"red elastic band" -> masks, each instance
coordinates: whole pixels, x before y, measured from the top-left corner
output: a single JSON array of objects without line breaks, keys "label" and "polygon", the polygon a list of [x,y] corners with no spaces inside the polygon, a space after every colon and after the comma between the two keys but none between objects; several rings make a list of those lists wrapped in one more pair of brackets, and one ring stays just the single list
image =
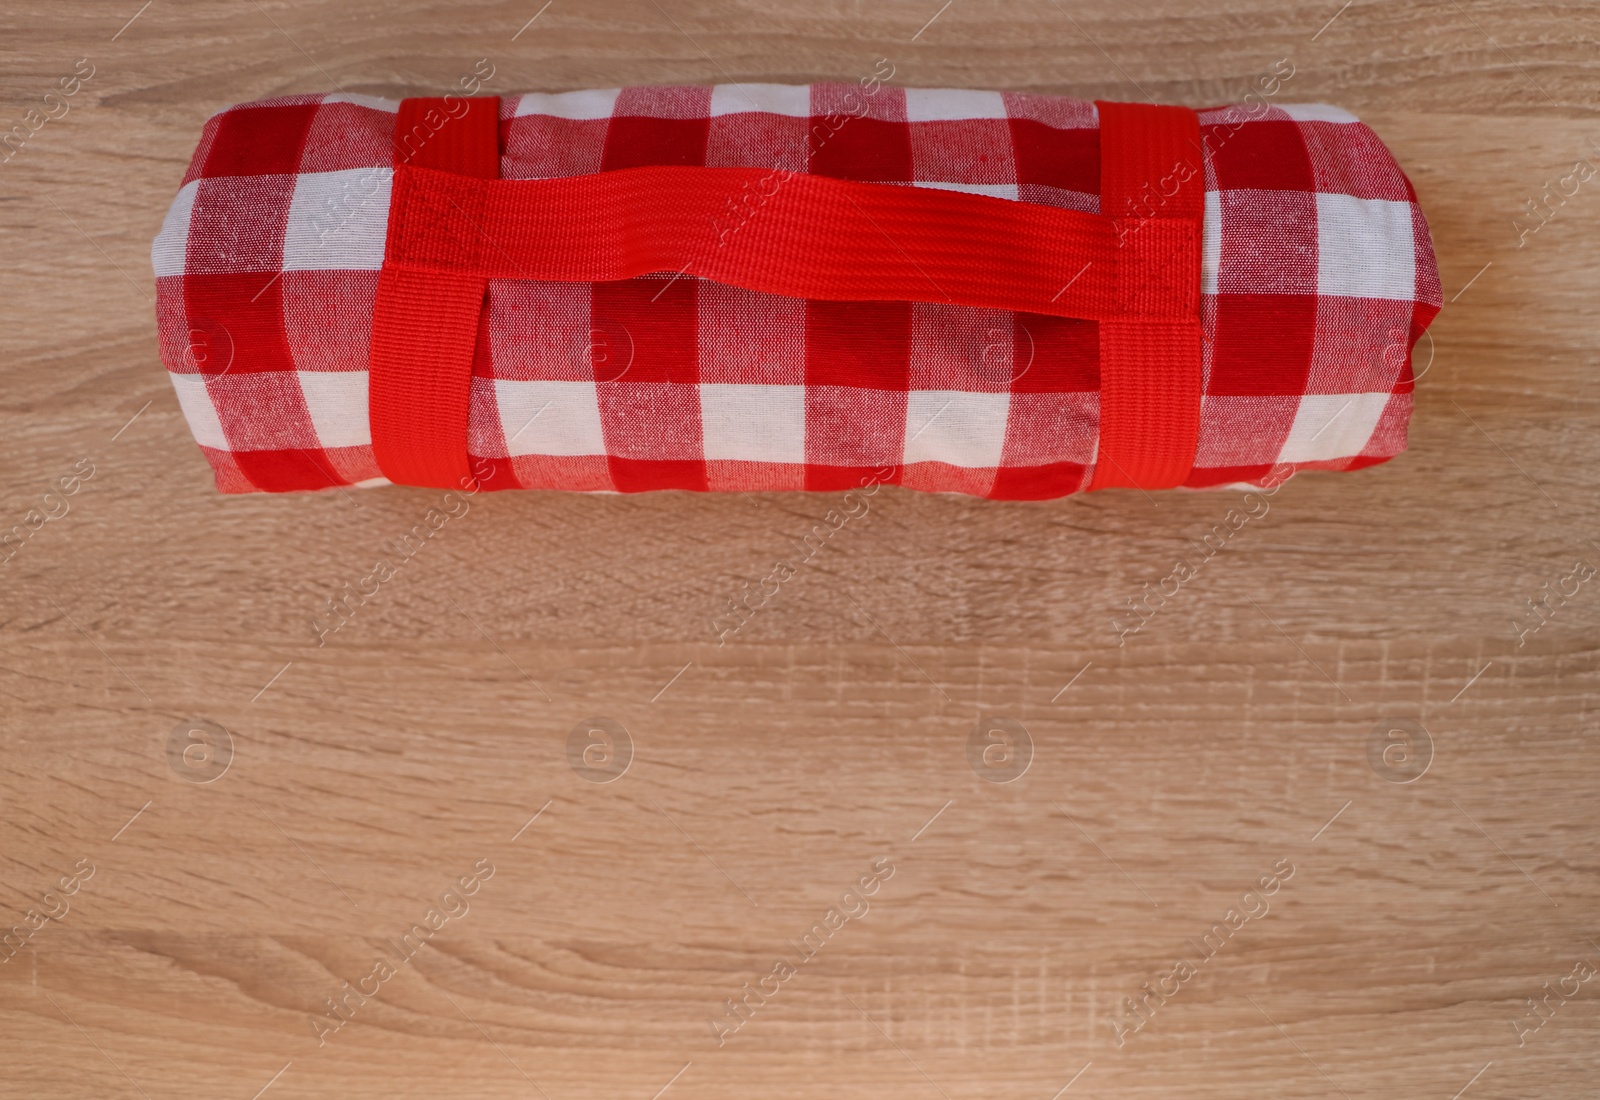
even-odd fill
[{"label": "red elastic band", "polygon": [[[391,200],[384,264],[378,278],[370,352],[369,417],[375,461],[388,479],[398,484],[457,489],[474,484],[466,449],[472,363],[488,278],[471,270],[425,271],[392,262],[418,229]],[[434,170],[464,177],[497,178],[499,99],[446,97],[402,100],[396,119],[392,192],[404,192],[409,173]]]},{"label": "red elastic band", "polygon": [[[1116,225],[1120,252],[1138,254],[1157,273],[1151,284],[1150,314],[1164,314],[1162,321],[1100,320],[1100,441],[1091,489],[1115,487],[1166,488],[1182,485],[1193,466],[1198,436],[1203,369],[1202,334],[1198,313],[1204,193],[1203,155],[1196,113],[1186,108],[1098,101],[1101,155],[1101,212]],[[1171,292],[1178,285],[1188,289],[1180,295]]]}]

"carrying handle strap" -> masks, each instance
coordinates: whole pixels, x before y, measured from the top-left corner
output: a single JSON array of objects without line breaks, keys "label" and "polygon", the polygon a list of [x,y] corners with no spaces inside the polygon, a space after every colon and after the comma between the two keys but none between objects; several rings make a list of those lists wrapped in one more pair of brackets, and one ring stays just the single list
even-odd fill
[{"label": "carrying handle strap", "polygon": [[1198,168],[1168,195],[1175,157],[1199,158],[1197,116],[1184,109],[1101,103],[1102,214],[1093,214],[940,189],[848,181],[776,169],[661,166],[539,180],[498,180],[497,100],[404,100],[399,111],[387,241],[374,319],[370,408],[375,456],[390,481],[444,487],[471,482],[465,447],[472,360],[488,278],[581,282],[620,280],[654,272],[677,272],[766,293],[825,300],[892,300],[955,304],[1096,320],[1101,332],[1101,444],[1092,488],[1126,484],[1152,488],[1181,483],[1192,460],[1198,419],[1201,180]]},{"label": "carrying handle strap", "polygon": [[392,239],[388,262],[416,271],[549,281],[588,282],[620,280],[656,272],[677,272],[747,289],[810,299],[919,301],[1005,309],[1087,319],[1178,320],[1195,314],[1198,280],[1165,261],[1172,252],[1189,246],[1188,224],[1156,221],[1124,244],[1114,221],[1094,214],[938,189],[867,183],[756,168],[654,166],[539,180],[485,180],[420,168],[397,174],[390,211],[406,228]]}]

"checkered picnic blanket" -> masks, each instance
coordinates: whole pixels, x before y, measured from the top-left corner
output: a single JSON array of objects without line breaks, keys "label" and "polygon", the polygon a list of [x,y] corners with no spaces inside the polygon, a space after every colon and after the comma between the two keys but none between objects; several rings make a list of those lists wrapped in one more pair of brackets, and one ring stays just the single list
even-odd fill
[{"label": "checkered picnic blanket", "polygon": [[[1048,499],[1088,487],[1097,455],[1099,367],[1096,322],[948,304],[808,300],[765,294],[673,272],[594,284],[491,280],[473,366],[467,449],[484,488],[772,490],[850,488],[870,479],[999,499]],[[396,103],[370,96],[295,95],[233,107],[211,118],[153,248],[161,353],[191,429],[225,493],[386,484],[374,459],[368,416],[368,360],[375,290],[385,248]],[[1370,128],[1334,106],[1260,105],[1201,110],[1205,190],[1202,267],[1203,397],[1191,488],[1262,483],[1277,467],[1355,470],[1403,451],[1412,403],[1411,348],[1442,303],[1429,233],[1410,183]],[[905,89],[878,85],[652,87],[505,96],[500,103],[501,178],[533,180],[660,164],[769,168],[854,180],[949,189],[1097,214],[1100,171],[1096,105],[1070,98],[982,91]]]}]

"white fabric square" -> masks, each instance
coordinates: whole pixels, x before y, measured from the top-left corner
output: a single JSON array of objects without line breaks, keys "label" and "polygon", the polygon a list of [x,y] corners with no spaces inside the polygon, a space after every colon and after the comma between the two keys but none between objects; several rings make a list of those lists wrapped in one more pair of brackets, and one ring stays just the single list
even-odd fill
[{"label": "white fabric square", "polygon": [[1202,265],[1201,270],[1202,282],[1201,293],[1205,295],[1217,295],[1222,229],[1221,192],[1208,190],[1204,192],[1204,207],[1202,227]]},{"label": "white fabric square", "polygon": [[1342,108],[1332,105],[1320,104],[1287,104],[1279,105],[1280,109],[1292,119],[1301,122],[1315,121],[1335,123],[1354,123],[1359,121],[1355,116]]},{"label": "white fabric square", "polygon": [[1363,393],[1351,395],[1307,395],[1302,397],[1293,423],[1278,458],[1280,463],[1296,463],[1358,456],[1365,448],[1391,398],[1390,393]]},{"label": "white fabric square", "polygon": [[1411,300],[1415,297],[1416,258],[1412,203],[1319,192],[1316,196],[1318,229],[1318,290],[1319,294]]},{"label": "white fabric square", "polygon": [[283,248],[283,270],[380,270],[383,261],[393,168],[375,167],[298,174],[288,215]]},{"label": "white fabric square", "polygon": [[1017,201],[1019,193],[1017,183],[974,183],[919,180],[914,182],[914,186],[928,188],[964,192]]},{"label": "white fabric square", "polygon": [[151,259],[155,277],[184,275],[186,251],[192,212],[200,182],[193,179],[181,188],[167,211],[161,228],[152,246]]},{"label": "white fabric square", "polygon": [[709,460],[721,459],[779,463],[802,463],[806,461],[805,433],[806,413],[805,387],[796,385],[736,384],[706,383],[699,386],[705,456]]},{"label": "white fabric square", "polygon": [[561,93],[528,93],[521,96],[515,112],[516,117],[543,115],[575,120],[605,119],[611,117],[621,89],[612,88]]},{"label": "white fabric square", "polygon": [[351,371],[298,371],[297,376],[318,438],[323,448],[363,446],[371,444],[368,404],[369,372],[364,370]]},{"label": "white fabric square", "polygon": [[229,450],[229,445],[218,415],[207,389],[206,376],[199,374],[168,372],[186,420],[197,443],[202,446],[220,450]]},{"label": "white fabric square", "polygon": [[1004,119],[1008,117],[1002,95],[998,92],[963,89],[909,89],[905,90],[907,122],[957,121],[971,119]]},{"label": "white fabric square", "polygon": [[331,93],[322,98],[322,104],[351,104],[389,113],[397,113],[399,101],[376,96],[357,93]]},{"label": "white fabric square", "polygon": [[713,118],[733,114],[760,112],[793,117],[805,118],[810,116],[810,88],[806,85],[792,85],[753,83],[715,85],[712,90],[710,114]]},{"label": "white fabric square", "polygon": [[496,379],[494,383],[497,405],[509,456],[530,455],[606,455],[606,449],[595,382],[589,381],[523,381]]},{"label": "white fabric square", "polygon": [[1010,398],[1009,393],[984,393],[950,390],[913,390],[908,394],[904,462],[935,461],[968,468],[986,468],[1000,465],[1005,440]]}]

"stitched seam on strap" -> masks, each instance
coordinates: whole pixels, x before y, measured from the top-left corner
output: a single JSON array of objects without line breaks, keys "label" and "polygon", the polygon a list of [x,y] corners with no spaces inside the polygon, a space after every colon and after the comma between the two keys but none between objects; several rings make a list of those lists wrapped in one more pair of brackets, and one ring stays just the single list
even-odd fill
[{"label": "stitched seam on strap", "polygon": [[[1199,317],[1204,176],[1191,159],[1200,147],[1197,115],[1185,108],[1099,102],[1102,172],[1101,211],[1115,220],[1122,249],[1120,300],[1127,317],[1165,316],[1145,321],[1112,320],[1100,322],[1100,391],[1098,447],[1091,489],[1115,487],[1168,488],[1182,484],[1192,468],[1198,435],[1203,363]],[[1136,211],[1150,206],[1148,216],[1116,217],[1123,211]]]},{"label": "stitched seam on strap", "polygon": [[[482,222],[482,187],[460,191],[465,207],[450,198],[450,210],[430,208],[418,185],[429,179],[472,179],[471,172],[498,172],[498,99],[465,100],[468,109],[455,116],[440,99],[404,100],[396,117],[393,183],[384,263],[379,275],[369,363],[369,419],[374,457],[391,482],[447,488],[472,486],[465,442],[471,407],[471,370],[487,279],[469,272],[480,265],[478,236],[470,227]],[[458,261],[455,272],[433,270],[407,262],[423,237],[442,236]],[[415,130],[425,124],[429,131],[417,148],[402,148]],[[437,128],[425,120],[435,110],[446,116]]]}]

